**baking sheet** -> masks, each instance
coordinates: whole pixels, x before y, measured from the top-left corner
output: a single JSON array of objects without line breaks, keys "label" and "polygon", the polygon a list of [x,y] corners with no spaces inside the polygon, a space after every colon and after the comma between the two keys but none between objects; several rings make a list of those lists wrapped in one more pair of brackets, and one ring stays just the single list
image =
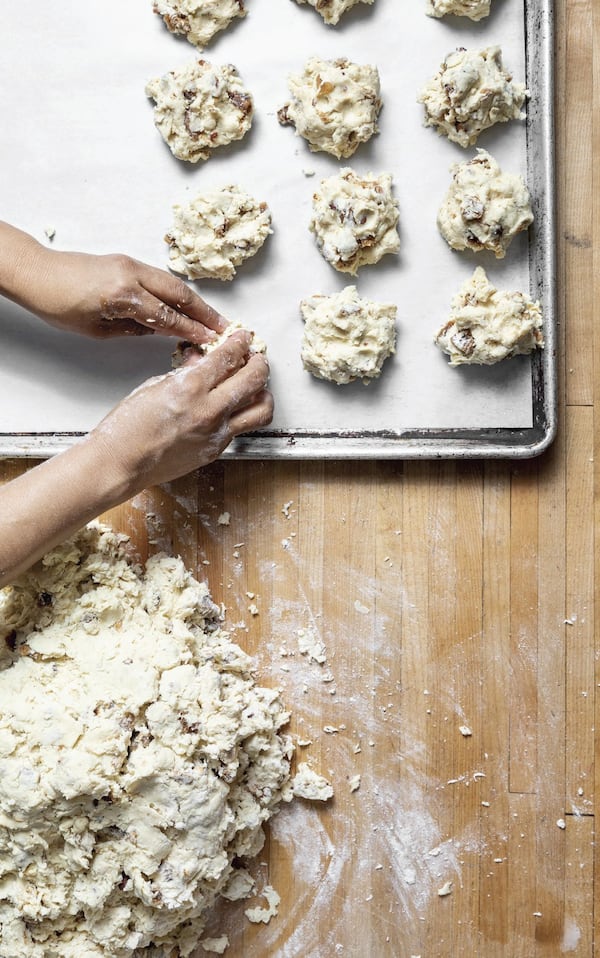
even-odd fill
[{"label": "baking sheet", "polygon": [[[381,0],[350,12],[336,29],[325,25],[312,8],[287,0],[248,0],[249,15],[219,36],[203,56],[216,62],[234,62],[255,98],[256,112],[253,128],[243,141],[216,152],[207,163],[192,166],[176,161],[153,126],[152,106],[143,93],[146,81],[194,57],[194,47],[168,33],[147,0],[92,0],[54,5],[33,0],[4,9],[0,77],[1,217],[45,240],[44,229],[55,228],[54,248],[102,252],[122,251],[161,267],[168,262],[163,236],[171,221],[171,206],[206,188],[236,182],[271,206],[274,232],[260,253],[241,267],[232,284],[204,280],[196,288],[223,313],[254,328],[268,343],[277,413],[269,432],[237,440],[226,454],[237,456],[518,456],[538,453],[553,437],[555,421],[551,72],[551,3],[525,9],[522,0],[498,0],[490,17],[477,25],[462,19],[433,20],[424,16],[422,1]],[[452,252],[436,231],[436,212],[449,184],[449,164],[473,155],[423,127],[417,93],[449,50],[458,45],[479,47],[499,43],[507,66],[518,79],[526,77],[532,94],[526,123],[513,122],[484,133],[479,141],[506,169],[527,174],[535,205],[536,224],[529,237],[517,237],[505,258]],[[48,456],[91,428],[118,400],[147,377],[168,369],[173,342],[150,338],[99,343],[52,330],[13,305],[0,305],[0,454]],[[288,97],[286,78],[314,54],[375,63],[380,71],[384,104],[379,134],[346,161],[309,151],[305,141],[277,123],[276,112]],[[398,347],[376,384],[340,386],[315,380],[301,368],[299,300],[316,292],[331,293],[355,282],[362,296],[398,303]],[[400,208],[401,254],[361,270],[357,280],[335,272],[321,257],[308,230],[312,193],[319,178],[336,172],[344,164],[362,172],[391,171]],[[520,357],[491,368],[451,369],[431,338],[448,314],[450,299],[479,263],[499,288],[529,289],[544,302],[547,348],[541,356]]]}]

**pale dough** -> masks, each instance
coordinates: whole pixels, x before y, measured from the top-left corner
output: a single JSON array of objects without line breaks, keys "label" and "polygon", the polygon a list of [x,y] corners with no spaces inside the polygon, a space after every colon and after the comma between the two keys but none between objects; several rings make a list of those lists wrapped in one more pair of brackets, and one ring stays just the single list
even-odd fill
[{"label": "pale dough", "polygon": [[295,0],[300,4],[307,4],[313,7],[322,17],[325,23],[332,25],[336,25],[344,13],[360,2],[368,4],[372,4],[375,0]]},{"label": "pale dough", "polygon": [[478,21],[488,16],[490,12],[491,0],[426,0],[426,12],[428,16],[440,18],[448,14],[452,14],[458,16],[464,16],[474,21]]},{"label": "pale dough", "polygon": [[424,88],[417,99],[425,105],[425,126],[431,126],[452,141],[464,147],[475,144],[482,131],[500,122],[525,118],[522,109],[527,93],[526,87],[521,83],[513,82],[512,77],[503,67],[500,46],[492,46],[477,52],[459,48],[448,55],[441,65],[439,71]]},{"label": "pale dough", "polygon": [[[189,350],[204,355],[211,352],[219,346],[237,330],[243,329],[251,332],[252,337],[249,349],[250,353],[266,353],[267,348],[265,342],[244,324],[238,321],[231,321],[223,332],[212,341],[204,344],[193,344],[187,341],[180,341],[171,357],[171,363],[173,370],[181,367],[185,364],[186,354]],[[230,525],[230,513],[223,512],[218,518],[217,523],[223,525]]]},{"label": "pale dough", "polygon": [[235,67],[230,64],[218,66],[201,59],[147,82],[145,94],[155,101],[154,114],[155,124],[174,155],[179,159],[193,163],[210,158],[213,150],[242,138],[250,128],[253,116],[253,101]]},{"label": "pale dough", "polygon": [[299,763],[297,767],[297,772],[292,781],[292,788],[294,796],[313,801],[327,801],[333,796],[334,792],[333,788],[327,779],[317,773],[306,763]]},{"label": "pale dough", "polygon": [[370,139],[378,130],[377,119],[382,105],[378,70],[375,66],[352,63],[346,58],[326,61],[312,56],[307,62],[302,73],[289,76],[289,87],[292,99],[277,112],[280,124],[294,124],[297,134],[305,138],[313,152],[323,151],[331,154],[339,159],[351,156],[360,144]]},{"label": "pale dough", "polygon": [[163,18],[168,29],[173,33],[185,36],[187,40],[199,49],[203,49],[217,33],[227,28],[234,19],[245,16],[247,12],[244,5],[244,0],[154,0],[154,11]]},{"label": "pale dough", "polygon": [[360,378],[366,384],[380,374],[384,361],[394,353],[396,337],[395,322],[397,308],[393,304],[372,302],[359,297],[355,286],[349,286],[340,292],[329,296],[317,294],[301,302],[301,310],[305,322],[301,353],[304,368],[318,378],[344,385]]},{"label": "pale dough", "polygon": [[222,188],[210,190],[198,196],[186,206],[174,205],[174,224],[164,239],[169,244],[170,268],[190,279],[213,278],[226,281],[233,279],[239,266],[247,259],[255,255],[271,232],[271,215],[265,202],[257,201],[236,185],[229,185]]},{"label": "pale dough", "polygon": [[533,220],[529,192],[521,176],[503,172],[494,158],[486,151],[478,149],[476,158],[451,166],[453,179],[446,197],[439,211],[437,221],[440,232],[452,248],[458,250],[491,250],[497,258],[503,258],[514,236],[521,231],[527,229]]},{"label": "pale dough", "polygon": [[289,778],[291,739],[280,731],[289,718],[276,690],[257,686],[251,660],[223,629],[206,587],[188,574],[179,558],[151,557],[144,570],[127,557],[125,538],[100,527],[89,527],[45,557],[33,570],[0,594],[1,649],[0,654],[0,912],[1,958],[129,958],[152,945],[185,958],[198,948],[208,910],[236,882],[238,860],[257,855],[264,843],[262,825],[292,793]]},{"label": "pale dough", "polygon": [[385,254],[398,252],[400,244],[397,227],[399,215],[397,202],[392,195],[392,177],[389,173],[359,175],[349,168],[343,168],[339,174],[322,180],[318,189],[313,196],[313,214],[309,228],[315,234],[317,245],[325,259],[337,270],[355,275],[361,266],[377,263]]},{"label": "pale dough", "polygon": [[435,342],[450,358],[450,365],[475,364],[491,365],[512,356],[531,353],[534,349],[544,347],[541,310],[538,302],[531,302],[523,293],[498,291],[489,281],[483,268],[479,266],[452,301],[450,319],[435,336]]}]

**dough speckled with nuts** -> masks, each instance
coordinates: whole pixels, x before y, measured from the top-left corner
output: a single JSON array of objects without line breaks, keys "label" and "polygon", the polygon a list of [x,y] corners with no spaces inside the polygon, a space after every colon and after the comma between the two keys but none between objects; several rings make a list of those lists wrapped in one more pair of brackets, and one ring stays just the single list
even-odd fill
[{"label": "dough speckled with nuts", "polygon": [[343,168],[339,174],[322,180],[318,189],[313,196],[313,214],[309,228],[315,235],[317,245],[324,258],[337,270],[355,275],[361,266],[377,263],[385,254],[398,252],[400,242],[397,227],[399,215],[397,202],[392,195],[392,177],[389,173],[359,175],[349,168]]},{"label": "dough speckled with nuts", "polygon": [[317,294],[301,302],[301,311],[305,322],[301,350],[301,357],[305,369],[316,377],[340,384],[345,384],[361,378],[365,384],[379,376],[384,362],[395,350],[396,333],[395,324],[397,308],[394,304],[373,302],[359,297],[355,286],[349,286],[340,292],[329,296]]},{"label": "dough speckled with nuts", "polygon": [[89,527],[52,552],[0,596],[0,620],[3,631],[0,656],[0,908],[1,958],[130,958],[153,944],[183,957],[197,949],[209,908],[235,879],[237,860],[257,855],[264,842],[262,825],[291,794],[289,779],[290,738],[279,731],[289,718],[276,690],[256,686],[251,660],[223,630],[207,589],[187,572],[179,558],[151,557],[144,571],[125,554],[125,538],[103,528]]},{"label": "dough speckled with nuts", "polygon": [[426,14],[436,18],[440,18],[448,14],[459,16],[464,16],[474,21],[478,21],[488,16],[490,12],[491,0],[426,0]]},{"label": "dough speckled with nuts", "polygon": [[450,365],[475,364],[490,365],[517,355],[530,353],[535,349],[544,345],[542,331],[542,315],[539,302],[531,302],[523,293],[499,291],[490,283],[483,268],[479,266],[452,301],[450,319],[435,336],[435,342],[450,358]]},{"label": "dough speckled with nuts", "polygon": [[147,83],[145,94],[155,101],[154,114],[155,124],[174,155],[179,159],[193,163],[210,158],[213,150],[243,138],[251,126],[253,115],[253,101],[235,67],[230,64],[218,66],[201,59],[189,63],[181,69],[172,71]]},{"label": "dough speckled with nuts", "polygon": [[478,51],[470,51],[460,47],[448,55],[441,65],[439,71],[424,88],[417,99],[425,108],[425,125],[433,127],[439,134],[464,147],[474,144],[482,132],[499,122],[525,118],[522,109],[527,93],[525,85],[513,81],[511,75],[503,69],[501,47],[494,46]]},{"label": "dough speckled with nuts", "polygon": [[173,33],[185,36],[187,40],[199,49],[203,49],[217,33],[227,28],[233,20],[239,17],[245,17],[247,12],[244,5],[244,0],[154,0],[153,10],[162,17],[168,29]]},{"label": "dough speckled with nuts", "polygon": [[278,112],[279,122],[283,125],[290,124],[295,126],[296,133],[306,139],[312,152],[324,151],[340,159],[350,157],[361,143],[366,142],[378,131],[377,120],[381,107],[379,72],[375,66],[352,63],[346,58],[326,61],[312,56],[307,62],[302,73],[289,76],[289,87],[292,98]]},{"label": "dough speckled with nuts", "polygon": [[[196,344],[185,341],[180,341],[171,356],[171,364],[173,369],[181,368],[186,363],[187,353],[196,353],[203,356],[211,352],[222,344],[230,336],[238,330],[245,330],[251,334],[251,340],[249,348],[249,353],[266,353],[267,349],[266,344],[257,334],[240,321],[231,321],[223,332],[210,342],[202,344]],[[219,517],[220,524],[229,524],[229,513],[223,513],[222,515],[227,521]]]},{"label": "dough speckled with nuts", "polygon": [[375,0],[295,0],[300,4],[307,4],[313,7],[322,17],[325,23],[336,26],[343,14],[360,2],[368,4],[372,4]]},{"label": "dough speckled with nuts", "polygon": [[271,232],[271,215],[266,203],[256,200],[236,185],[229,185],[222,188],[211,190],[199,195],[186,206],[174,205],[174,224],[164,238],[169,245],[170,269],[191,279],[212,278],[226,281],[232,280],[236,273],[236,267],[257,253]]},{"label": "dough speckled with nuts", "polygon": [[479,149],[475,158],[450,167],[454,178],[438,214],[437,223],[441,234],[452,248],[458,250],[491,250],[497,258],[503,258],[514,236],[529,227],[533,220],[529,192],[521,176],[503,172],[494,158],[486,151]]}]

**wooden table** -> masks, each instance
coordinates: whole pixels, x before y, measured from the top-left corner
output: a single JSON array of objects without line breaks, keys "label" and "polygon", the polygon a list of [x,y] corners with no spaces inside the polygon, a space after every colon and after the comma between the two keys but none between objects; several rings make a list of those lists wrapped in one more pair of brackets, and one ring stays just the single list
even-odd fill
[{"label": "wooden table", "polygon": [[[214,928],[228,927],[233,944],[227,955],[267,958],[412,958],[527,958],[592,955],[594,938],[596,687],[594,558],[600,555],[595,535],[598,422],[594,416],[600,370],[600,337],[594,327],[594,304],[600,301],[600,205],[592,203],[600,188],[592,160],[600,161],[600,95],[600,4],[594,0],[557,0],[557,64],[560,356],[560,433],[551,451],[539,460],[521,463],[218,463],[203,473],[148,492],[108,516],[117,527],[131,534],[142,556],[160,549],[175,550],[208,582],[240,644],[256,653],[262,682],[280,684],[292,713],[292,732],[312,744],[297,750],[333,781],[336,799],[324,808],[296,802],[276,817],[256,873],[281,893],[280,914],[266,927],[249,926],[236,905],[224,910]],[[299,655],[296,632],[310,627],[326,642],[327,662],[320,666]],[[5,480],[31,465],[20,462],[1,465]],[[349,779],[360,774],[360,788],[352,792]],[[218,521],[224,511],[230,512],[229,526]]]}]

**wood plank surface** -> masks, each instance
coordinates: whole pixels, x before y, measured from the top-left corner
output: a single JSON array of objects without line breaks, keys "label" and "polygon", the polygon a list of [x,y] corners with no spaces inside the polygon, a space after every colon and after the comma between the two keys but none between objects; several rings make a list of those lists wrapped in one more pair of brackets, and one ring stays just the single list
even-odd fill
[{"label": "wood plank surface", "polygon": [[[272,883],[281,895],[279,915],[266,926],[249,925],[239,904],[220,909],[210,927],[229,933],[231,958],[417,958],[589,958],[593,953],[599,907],[595,834],[600,678],[595,641],[600,596],[593,571],[600,552],[599,466],[600,330],[595,314],[600,293],[600,74],[600,4],[591,0],[557,0],[557,157],[560,336],[560,428],[555,445],[536,462],[217,463],[198,474],[147,492],[104,517],[130,535],[142,559],[160,549],[180,553],[226,609],[227,622],[238,642],[255,655],[262,682],[279,686],[292,713],[292,735],[312,743],[297,750],[334,783],[335,799],[323,808],[296,801],[277,815],[255,868],[259,883]],[[312,629],[327,646],[326,664],[310,663],[298,653],[297,630]],[[0,463],[4,482],[32,463]],[[360,788],[351,792],[350,777],[360,774]]]}]

